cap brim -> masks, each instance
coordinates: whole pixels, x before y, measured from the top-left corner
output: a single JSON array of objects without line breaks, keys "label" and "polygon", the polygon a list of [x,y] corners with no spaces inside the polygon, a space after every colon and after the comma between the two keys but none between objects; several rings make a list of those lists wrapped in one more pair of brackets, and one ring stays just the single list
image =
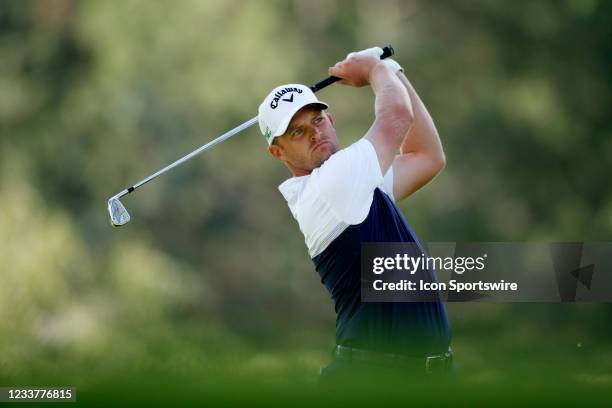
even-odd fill
[{"label": "cap brim", "polygon": [[298,111],[304,107],[311,105],[317,106],[323,109],[327,109],[330,107],[325,102],[320,101],[316,102],[309,102],[304,104],[300,106],[298,105],[283,118],[279,125],[275,134],[272,135],[275,137],[282,136],[285,132],[290,122],[293,117]]}]

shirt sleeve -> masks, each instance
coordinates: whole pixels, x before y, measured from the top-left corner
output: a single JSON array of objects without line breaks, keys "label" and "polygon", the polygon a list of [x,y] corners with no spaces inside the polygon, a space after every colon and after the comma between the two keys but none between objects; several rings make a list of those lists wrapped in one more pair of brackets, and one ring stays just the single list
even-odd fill
[{"label": "shirt sleeve", "polygon": [[381,171],[376,152],[372,144],[366,139],[362,139],[347,148],[339,151],[333,155],[319,168],[312,172],[313,179],[320,192],[321,196],[325,199],[337,217],[344,222],[350,225],[361,223],[367,216],[372,202],[374,189],[382,186],[384,179]]}]

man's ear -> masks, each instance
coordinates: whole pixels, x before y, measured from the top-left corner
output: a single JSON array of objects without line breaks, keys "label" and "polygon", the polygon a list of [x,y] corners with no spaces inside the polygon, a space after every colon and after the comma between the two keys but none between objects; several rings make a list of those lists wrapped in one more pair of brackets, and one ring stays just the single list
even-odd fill
[{"label": "man's ear", "polygon": [[275,144],[271,144],[268,148],[269,153],[278,160],[284,163],[286,161],[284,153],[281,147]]}]

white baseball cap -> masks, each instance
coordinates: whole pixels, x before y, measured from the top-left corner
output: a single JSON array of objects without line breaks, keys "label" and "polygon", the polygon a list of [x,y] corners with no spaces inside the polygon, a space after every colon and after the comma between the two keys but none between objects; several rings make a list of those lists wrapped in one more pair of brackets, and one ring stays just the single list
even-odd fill
[{"label": "white baseball cap", "polygon": [[302,108],[307,105],[313,104],[318,106],[322,109],[327,109],[328,105],[324,102],[318,100],[315,95],[309,87],[299,84],[286,84],[275,88],[268,94],[259,107],[258,112],[258,120],[261,131],[269,146],[275,138],[284,134],[293,116]]}]

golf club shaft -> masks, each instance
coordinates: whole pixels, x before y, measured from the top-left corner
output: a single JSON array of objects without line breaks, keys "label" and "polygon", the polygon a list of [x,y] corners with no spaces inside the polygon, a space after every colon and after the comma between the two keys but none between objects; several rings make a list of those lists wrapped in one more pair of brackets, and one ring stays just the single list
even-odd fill
[{"label": "golf club shaft", "polygon": [[128,188],[117,194],[115,197],[119,198],[134,191],[138,188],[166,172],[192,158],[198,154],[229,138],[254,125],[258,120],[256,116],[220,136],[174,162]]},{"label": "golf club shaft", "polygon": [[[231,137],[250,127],[258,122],[258,118],[254,117],[213,140],[174,162],[128,188],[115,195],[114,198],[120,198],[132,192],[143,185],[156,178],[162,174],[192,158],[198,154]],[[310,87],[314,93],[340,80],[341,78],[331,76],[321,81]],[[390,46],[383,47],[383,53],[380,58],[384,59],[393,55],[395,50]]]}]

